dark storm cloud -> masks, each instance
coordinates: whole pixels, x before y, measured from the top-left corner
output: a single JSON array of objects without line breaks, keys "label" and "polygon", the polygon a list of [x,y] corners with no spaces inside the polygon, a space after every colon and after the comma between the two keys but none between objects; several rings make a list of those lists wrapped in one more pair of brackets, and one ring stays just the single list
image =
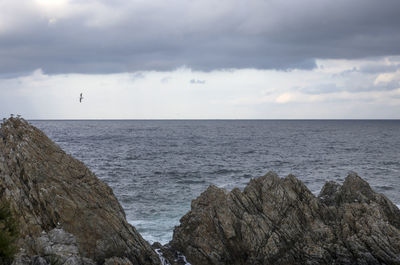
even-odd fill
[{"label": "dark storm cloud", "polygon": [[[34,4],[27,7],[19,21],[0,21],[0,74],[25,73],[40,68],[46,73],[107,73],[146,70],[172,70],[182,66],[200,70],[240,68],[277,69],[285,70],[296,68],[310,69],[315,67],[315,59],[340,58],[349,59],[395,55],[400,55],[400,0],[340,0],[336,1],[320,0],[304,0],[268,1],[262,0],[186,1],[182,0],[164,1],[157,0],[153,1],[78,1],[74,0],[63,10],[54,11],[54,18],[51,10],[47,10],[44,16]],[[15,1],[7,0],[9,10],[0,11],[0,15],[6,12],[11,16],[18,17],[22,11],[12,7],[22,4]],[[374,71],[374,69],[364,69],[364,71]]]}]

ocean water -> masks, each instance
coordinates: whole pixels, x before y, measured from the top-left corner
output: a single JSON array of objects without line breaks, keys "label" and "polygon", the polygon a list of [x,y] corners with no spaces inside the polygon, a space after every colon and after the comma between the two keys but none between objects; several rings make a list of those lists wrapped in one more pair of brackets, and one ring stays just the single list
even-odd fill
[{"label": "ocean water", "polygon": [[313,193],[317,194],[328,179],[341,183],[349,172],[354,171],[370,183],[374,190],[384,194],[396,204],[400,205],[400,121],[367,121],[345,120],[338,121],[276,120],[125,120],[103,121],[99,120],[83,121],[42,121],[29,121],[43,131],[69,154],[82,161],[103,181],[111,187],[125,210],[129,222],[134,225],[147,241],[166,243],[171,240],[174,226],[179,225],[179,220],[190,208],[190,202],[211,184],[230,190],[235,187],[243,188],[251,178],[258,177],[272,170],[276,172],[282,177],[290,173],[294,174],[305,183]]}]

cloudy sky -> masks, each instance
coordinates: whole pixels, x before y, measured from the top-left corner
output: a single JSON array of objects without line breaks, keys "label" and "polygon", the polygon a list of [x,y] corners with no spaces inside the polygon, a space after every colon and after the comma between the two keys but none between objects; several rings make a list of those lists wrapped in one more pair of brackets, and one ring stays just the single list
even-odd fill
[{"label": "cloudy sky", "polygon": [[[382,118],[400,118],[400,0],[394,0],[133,0],[0,0],[0,115],[6,118],[11,112],[29,119],[197,119],[253,118],[257,119]],[[82,91],[84,98],[79,104],[79,95]]]}]

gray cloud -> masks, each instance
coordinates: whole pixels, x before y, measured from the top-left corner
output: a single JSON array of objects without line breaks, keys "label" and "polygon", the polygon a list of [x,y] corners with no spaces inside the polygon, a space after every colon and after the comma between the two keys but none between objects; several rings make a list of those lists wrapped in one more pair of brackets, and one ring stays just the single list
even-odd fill
[{"label": "gray cloud", "polygon": [[340,88],[334,83],[329,83],[325,84],[320,84],[312,86],[299,88],[298,90],[304,93],[309,94],[315,94],[313,95],[322,94],[326,94],[333,93],[341,91],[344,91],[345,89],[341,87]]},{"label": "gray cloud", "polygon": [[[340,58],[349,59],[395,55],[400,55],[400,17],[397,12],[400,8],[400,0],[357,0],[351,1],[307,0],[265,1],[261,0],[189,1],[179,0],[167,1],[70,1],[75,8],[60,11],[46,11],[45,16],[32,4],[27,4],[24,9],[15,7],[24,5],[18,1],[6,0],[7,4],[0,15],[8,14],[9,21],[0,19],[0,75],[21,74],[40,68],[46,73],[108,73],[149,70],[172,70],[182,66],[205,71],[217,69],[242,68],[273,69],[283,70],[297,68],[310,69],[315,67],[315,59]],[[364,71],[375,71],[375,69],[360,69]],[[21,17],[13,20],[9,17]]]},{"label": "gray cloud", "polygon": [[135,73],[131,75],[131,80],[134,81],[139,80],[145,78],[145,74],[141,72],[135,72]]},{"label": "gray cloud", "polygon": [[164,84],[167,84],[172,78],[170,76],[166,76],[166,77],[161,78],[160,82]]},{"label": "gray cloud", "polygon": [[360,72],[371,74],[379,73],[383,73],[394,72],[398,69],[400,69],[400,64],[392,64],[388,65],[382,64],[367,64],[369,65],[364,65],[364,66],[360,68]]},{"label": "gray cloud", "polygon": [[204,80],[191,79],[190,82],[192,84],[204,84],[207,82]]}]

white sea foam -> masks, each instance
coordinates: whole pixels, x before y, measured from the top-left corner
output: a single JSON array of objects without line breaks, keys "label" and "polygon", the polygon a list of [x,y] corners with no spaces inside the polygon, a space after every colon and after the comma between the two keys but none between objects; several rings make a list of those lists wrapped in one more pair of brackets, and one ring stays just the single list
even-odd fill
[{"label": "white sea foam", "polygon": [[155,251],[158,255],[160,259],[161,263],[161,265],[170,265],[170,264],[165,258],[163,255],[163,254],[160,249],[155,249]]},{"label": "white sea foam", "polygon": [[[164,257],[162,252],[161,249],[155,249],[155,251],[158,255],[160,259],[161,263],[161,265],[170,265],[170,264],[166,258]],[[179,259],[183,260],[185,265],[191,265],[186,259],[186,258],[183,254],[179,253],[178,254],[178,259]]]},{"label": "white sea foam", "polygon": [[185,265],[191,265],[186,259],[186,258],[183,254],[179,254],[179,257],[183,259],[185,263]]}]

